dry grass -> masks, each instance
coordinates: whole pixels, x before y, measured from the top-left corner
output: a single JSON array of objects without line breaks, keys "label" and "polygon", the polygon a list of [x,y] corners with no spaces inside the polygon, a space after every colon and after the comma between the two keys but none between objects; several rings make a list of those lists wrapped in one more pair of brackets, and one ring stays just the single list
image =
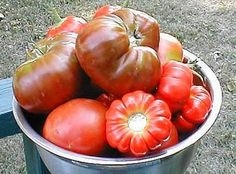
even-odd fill
[{"label": "dry grass", "polygon": [[[221,111],[218,119],[213,127],[203,138],[198,151],[185,174],[227,174],[236,173],[236,112],[236,17],[236,0],[174,0],[169,2],[164,0],[130,0],[129,7],[144,11],[156,18],[159,22],[161,26],[161,30],[172,34],[179,38],[183,44],[185,48],[189,50],[204,60],[213,70],[219,79],[222,86],[223,94],[223,102]],[[0,22],[0,78],[10,77],[17,66],[25,60],[25,50],[29,42],[36,40],[42,37],[47,27],[51,25],[53,21],[50,16],[49,7],[56,7],[61,16],[65,16],[71,14],[89,19],[94,9],[106,3],[115,4],[122,4],[122,1],[108,1],[101,0],[97,1],[75,0],[54,0],[49,2],[45,0],[33,1],[35,0],[0,0],[0,11],[5,17]],[[0,140],[0,173],[3,174],[25,173],[25,168],[21,137],[17,135]]]}]

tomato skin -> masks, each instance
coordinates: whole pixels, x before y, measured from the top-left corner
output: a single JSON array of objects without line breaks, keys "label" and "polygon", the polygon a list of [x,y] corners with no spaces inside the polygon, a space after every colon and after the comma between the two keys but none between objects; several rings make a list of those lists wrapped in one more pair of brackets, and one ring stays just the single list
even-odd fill
[{"label": "tomato skin", "polygon": [[169,138],[168,136],[168,140],[167,138],[158,149],[159,151],[162,150],[163,150],[172,146],[173,146],[179,142],[178,136],[178,132],[175,126],[174,125],[173,123],[172,125],[171,132]]},{"label": "tomato skin", "polygon": [[70,15],[62,19],[61,20],[60,22],[48,28],[48,30],[46,34],[46,37],[53,37],[57,35],[58,34],[65,32],[71,32],[79,34],[83,31],[83,29],[86,24],[87,23],[85,19],[78,17]]},{"label": "tomato skin", "polygon": [[121,100],[114,100],[111,104],[109,108],[106,113],[106,134],[107,140],[111,147],[118,149],[120,152],[131,155],[138,156],[142,156],[148,153],[153,150],[156,150],[164,142],[169,138],[171,131],[172,127],[171,118],[171,113],[168,106],[164,101],[160,100],[155,100],[154,96],[148,93],[141,91],[134,91],[124,95]]},{"label": "tomato skin", "polygon": [[206,118],[208,112],[211,108],[212,103],[210,94],[209,93],[204,87],[200,86],[195,86],[195,85],[191,87],[190,96],[188,100],[184,106],[182,110],[183,117],[187,120],[193,123],[198,124],[202,123]]},{"label": "tomato skin", "polygon": [[29,60],[19,66],[15,71],[13,77],[13,91],[16,98],[19,104],[26,110],[32,113],[48,113],[56,107],[61,104],[69,100],[78,96],[83,82],[84,74],[76,57],[74,48],[77,34],[71,33],[62,33],[52,38],[46,38],[36,43],[35,48],[27,52],[28,58]]},{"label": "tomato skin", "polygon": [[195,129],[198,125],[204,122],[207,116],[207,114],[210,110],[212,105],[211,97],[209,93],[203,86],[198,86],[194,85],[191,87],[190,96],[189,98],[178,115],[174,118],[173,122],[176,126],[179,131],[182,132],[190,132]]},{"label": "tomato skin", "polygon": [[52,111],[48,116],[45,122],[43,129],[43,137],[53,143],[61,147],[71,151],[83,154],[90,155],[101,155],[107,144],[106,137],[105,127],[106,123],[105,117],[106,107],[99,102],[95,100],[83,98],[77,98],[69,101],[61,105]]},{"label": "tomato skin", "polygon": [[118,99],[115,95],[111,94],[103,93],[99,95],[96,100],[100,102],[105,106],[108,108],[109,108],[110,104],[116,99]]},{"label": "tomato skin", "polygon": [[178,132],[174,124],[172,124],[171,131],[169,137],[164,141],[163,142],[159,148],[153,152],[151,153],[156,153],[172,146],[173,146],[179,142],[179,137]]},{"label": "tomato skin", "polygon": [[110,14],[122,8],[120,7],[122,6],[114,5],[116,6],[110,5],[105,5],[101,7],[96,10],[94,14],[93,18],[97,18],[97,17]]},{"label": "tomato skin", "polygon": [[154,89],[160,78],[161,72],[161,65],[154,49],[158,47],[158,41],[152,38],[157,38],[159,31],[159,26],[156,20],[146,15],[141,16],[143,13],[127,9],[123,9],[118,10],[112,14],[93,19],[86,26],[83,33],[78,37],[76,45],[76,53],[81,66],[91,79],[96,84],[107,92],[117,96],[121,96],[128,92],[136,90],[150,91],[150,90]]},{"label": "tomato skin", "polygon": [[158,56],[163,66],[167,61],[173,60],[181,62],[183,61],[183,49],[182,45],[177,38],[169,34],[165,33],[160,33],[160,38],[159,47],[157,51]]},{"label": "tomato skin", "polygon": [[180,62],[172,61],[168,61],[163,67],[163,71],[159,84],[157,91],[155,95],[156,97],[161,99],[165,101],[169,106],[172,113],[176,112],[182,109],[183,106],[188,99],[190,95],[190,89],[192,85],[193,81],[193,75],[191,69],[185,64]]}]

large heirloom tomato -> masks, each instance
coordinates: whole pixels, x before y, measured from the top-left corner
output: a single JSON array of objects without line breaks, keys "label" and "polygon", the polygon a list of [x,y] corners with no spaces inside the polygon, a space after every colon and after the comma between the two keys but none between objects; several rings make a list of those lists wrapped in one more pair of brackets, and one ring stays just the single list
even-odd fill
[{"label": "large heirloom tomato", "polygon": [[76,52],[81,66],[92,80],[96,84],[107,92],[120,96],[128,92],[136,90],[150,91],[156,86],[160,78],[161,72],[161,66],[155,50],[158,46],[159,40],[155,39],[159,37],[159,25],[155,19],[142,12],[124,8],[116,11],[112,14],[101,16],[94,19],[88,23],[80,37],[78,37],[76,45]]},{"label": "large heirloom tomato", "polygon": [[62,33],[52,38],[47,38],[42,40],[35,44],[34,49],[27,51],[28,58],[29,60],[19,66],[15,71],[13,78],[13,88],[14,94],[17,100],[22,107],[26,110],[33,113],[47,113],[54,109],[57,106],[71,99],[76,97],[81,88],[83,76],[84,75],[77,58],[75,54],[75,42],[78,34],[70,33]]},{"label": "large heirloom tomato", "polygon": [[44,125],[43,130],[43,137],[55,144],[59,146],[69,150],[75,152],[88,155],[101,155],[107,144],[105,127],[106,123],[105,117],[106,107],[101,103],[95,100],[83,98],[77,98],[69,101],[61,105],[52,111],[48,116]]},{"label": "large heirloom tomato", "polygon": [[168,61],[163,67],[163,73],[159,83],[158,89],[157,90],[156,97],[161,99],[165,101],[169,106],[171,110],[173,113],[180,110],[188,99],[190,95],[190,89],[192,85],[193,81],[193,75],[191,69],[185,64],[180,62],[172,61]]},{"label": "large heirloom tomato", "polygon": [[171,113],[168,106],[164,101],[160,100],[155,100],[154,96],[148,93],[141,91],[133,91],[135,92],[128,93],[123,96],[121,100],[114,100],[111,104],[109,108],[106,113],[106,132],[107,140],[111,147],[118,149],[121,152],[127,154],[131,154],[135,156],[142,156],[153,150],[161,149],[162,144],[168,146],[167,141],[170,141],[170,135],[177,136],[176,134],[172,132],[173,125],[171,121]]},{"label": "large heirloom tomato", "polygon": [[180,112],[173,118],[173,122],[176,126],[179,131],[182,132],[189,132],[193,130],[197,126],[202,123],[203,123],[207,116],[207,114],[210,110],[212,105],[211,97],[208,91],[202,86],[197,86],[193,85],[191,88],[190,92],[190,96]]},{"label": "large heirloom tomato", "polygon": [[46,37],[53,37],[63,32],[71,32],[76,33],[78,34],[82,32],[84,27],[87,22],[82,18],[70,15],[62,19],[56,24],[48,28],[48,30],[46,34]]}]

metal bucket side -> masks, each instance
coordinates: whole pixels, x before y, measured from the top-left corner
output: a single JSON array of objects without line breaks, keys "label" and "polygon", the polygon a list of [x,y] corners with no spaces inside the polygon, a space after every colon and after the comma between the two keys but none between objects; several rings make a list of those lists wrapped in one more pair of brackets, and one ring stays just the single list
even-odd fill
[{"label": "metal bucket side", "polygon": [[62,173],[77,174],[111,174],[109,173],[116,174],[183,174],[187,168],[192,158],[196,151],[199,144],[199,140],[197,142],[183,150],[171,156],[166,157],[162,159],[155,160],[151,162],[136,164],[130,165],[126,165],[108,166],[106,165],[102,166],[94,164],[95,165],[86,164],[69,160],[58,156],[44,149],[39,146],[37,148],[41,157],[48,169],[52,174]]}]

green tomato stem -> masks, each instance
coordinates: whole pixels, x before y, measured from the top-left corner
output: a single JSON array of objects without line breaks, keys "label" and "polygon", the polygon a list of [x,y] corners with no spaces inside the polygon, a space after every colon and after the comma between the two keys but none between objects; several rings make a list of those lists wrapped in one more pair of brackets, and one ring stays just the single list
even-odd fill
[{"label": "green tomato stem", "polygon": [[60,23],[62,19],[58,13],[56,9],[57,8],[51,8],[52,16],[55,23]]},{"label": "green tomato stem", "polygon": [[128,8],[130,2],[131,1],[127,0],[123,2],[122,7],[127,8]]}]

